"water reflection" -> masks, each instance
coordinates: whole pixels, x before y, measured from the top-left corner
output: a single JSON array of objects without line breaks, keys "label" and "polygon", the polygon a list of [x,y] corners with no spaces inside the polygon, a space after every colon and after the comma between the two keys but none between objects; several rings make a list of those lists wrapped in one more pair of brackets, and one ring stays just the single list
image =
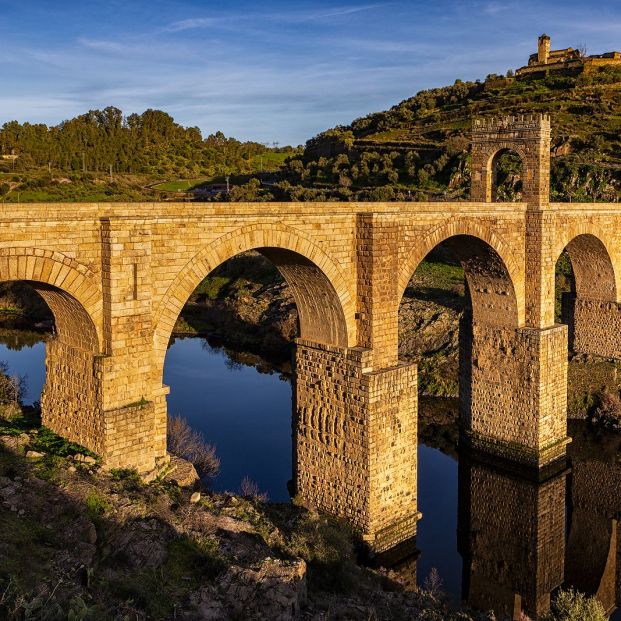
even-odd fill
[{"label": "water reflection", "polygon": [[563,584],[565,540],[565,502],[567,469],[562,465],[549,471],[525,473],[494,467],[472,455],[461,455],[459,467],[459,550],[463,560],[462,598],[478,610],[493,610],[504,618],[519,619],[522,612],[534,619],[549,610],[552,592]]},{"label": "water reflection", "polygon": [[[535,619],[548,609],[551,596],[559,586],[571,586],[599,598],[609,612],[621,602],[621,534],[618,520],[621,513],[621,436],[591,430],[585,423],[571,422],[568,462],[541,473],[522,471],[482,459],[480,455],[457,453],[457,403],[449,400],[421,400],[419,416],[419,507],[424,516],[415,541],[408,542],[392,556],[390,577],[407,589],[422,585],[435,567],[445,590],[455,601],[465,601],[474,608],[497,611],[497,618],[515,619],[522,610]],[[168,411],[182,414],[216,446],[222,462],[222,474],[215,483],[216,490],[238,489],[243,476],[249,476],[274,500],[288,500],[286,484],[291,475],[291,385],[281,371],[258,357],[241,353],[235,354],[207,344],[203,338],[175,339],[166,359],[165,382],[171,386]],[[0,360],[8,361],[10,372],[28,376],[28,403],[38,399],[45,379],[45,346],[39,334],[0,333]]]}]

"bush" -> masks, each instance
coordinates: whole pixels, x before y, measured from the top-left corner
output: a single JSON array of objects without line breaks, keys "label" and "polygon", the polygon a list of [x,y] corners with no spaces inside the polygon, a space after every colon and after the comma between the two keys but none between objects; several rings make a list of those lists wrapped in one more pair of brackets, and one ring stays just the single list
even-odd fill
[{"label": "bush", "polygon": [[591,416],[592,423],[611,429],[616,430],[621,429],[621,401],[618,392],[610,392],[607,390],[603,390],[595,394],[596,405]]},{"label": "bush", "polygon": [[268,495],[265,493],[261,493],[259,489],[258,484],[246,476],[241,482],[240,490],[242,495],[253,499],[257,501],[264,502],[268,501]]},{"label": "bush", "polygon": [[603,607],[599,601],[592,597],[588,597],[583,594],[573,590],[560,590],[554,599],[550,611],[543,617],[543,621],[608,621]]},{"label": "bush", "polygon": [[216,455],[215,449],[213,445],[206,443],[202,433],[192,429],[187,420],[180,416],[169,416],[167,423],[167,448],[170,453],[190,462],[195,466],[201,477],[214,477],[219,473],[220,461]]},{"label": "bush", "polygon": [[25,378],[14,375],[9,375],[9,368],[7,362],[2,361],[0,364],[0,405],[14,405],[19,407],[26,392],[26,383]]}]

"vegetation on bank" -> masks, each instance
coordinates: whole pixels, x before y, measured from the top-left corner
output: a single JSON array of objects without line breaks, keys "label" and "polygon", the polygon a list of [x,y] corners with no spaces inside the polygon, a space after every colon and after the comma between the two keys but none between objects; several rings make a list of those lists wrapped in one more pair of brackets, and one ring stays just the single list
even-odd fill
[{"label": "vegetation on bank", "polygon": [[261,175],[279,168],[283,161],[296,151],[290,147],[270,147],[254,142],[242,142],[218,132],[204,138],[198,128],[180,126],[168,113],[150,109],[140,114],[123,115],[121,110],[112,106],[101,110],[94,110],[52,127],[42,124],[7,122],[0,128],[0,154],[8,158],[0,160],[0,200],[18,202],[77,201],[88,202],[160,200],[170,192],[186,191],[206,184],[221,183],[230,177],[234,185],[243,183],[255,175]]}]

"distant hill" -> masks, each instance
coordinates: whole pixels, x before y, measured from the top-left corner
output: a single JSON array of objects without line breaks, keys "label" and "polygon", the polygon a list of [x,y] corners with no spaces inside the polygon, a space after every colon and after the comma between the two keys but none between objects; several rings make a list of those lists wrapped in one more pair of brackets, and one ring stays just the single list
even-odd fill
[{"label": "distant hill", "polygon": [[[479,116],[545,112],[551,114],[553,127],[552,150],[552,199],[557,200],[583,200],[616,201],[621,199],[621,67],[577,76],[557,74],[526,79],[491,75],[483,82],[455,82],[453,86],[423,91],[386,111],[370,114],[347,125],[325,131],[307,142],[304,153],[288,162],[279,186],[284,198],[314,200],[329,198],[347,200],[382,200],[467,199],[469,194],[469,135],[472,119]],[[499,172],[505,199],[520,199],[520,161],[507,156],[501,163]]]},{"label": "distant hill", "polygon": [[164,111],[149,109],[140,114],[124,115],[120,109],[111,106],[101,110],[92,110],[55,126],[7,121],[0,128],[0,201],[109,201],[158,200],[169,188],[164,184],[159,189],[157,182],[169,181],[175,190],[192,188],[196,185],[238,177],[249,178],[254,174],[277,169],[285,158],[296,151],[288,147],[276,149],[254,142],[243,142],[226,136],[218,131],[204,138],[197,127],[183,127]]}]

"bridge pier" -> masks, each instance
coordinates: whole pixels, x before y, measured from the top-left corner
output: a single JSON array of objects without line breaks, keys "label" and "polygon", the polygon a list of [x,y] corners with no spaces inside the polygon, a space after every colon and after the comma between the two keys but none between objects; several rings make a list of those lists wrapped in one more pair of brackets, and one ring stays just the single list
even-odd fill
[{"label": "bridge pier", "polygon": [[143,381],[132,372],[141,367],[138,358],[98,356],[78,348],[57,337],[46,344],[47,379],[41,400],[42,423],[69,440],[79,443],[101,457],[106,468],[135,468],[140,472],[152,471],[159,460],[166,459],[166,387],[154,391],[145,385],[136,385],[134,380]]},{"label": "bridge pier", "polygon": [[499,455],[509,460],[539,466],[549,463],[564,455],[567,442],[566,402],[567,386],[567,326],[557,326],[547,329],[523,328],[517,329],[473,323],[470,334],[463,329],[460,371],[460,405],[462,412],[463,440],[474,448]]},{"label": "bridge pier", "polygon": [[562,319],[569,327],[569,346],[571,350],[577,353],[591,354],[608,358],[621,359],[621,304],[613,301],[605,301],[594,299],[590,299],[571,293],[564,293],[562,299]]},{"label": "bridge pier", "polygon": [[295,482],[297,495],[305,503],[348,520],[375,552],[382,552],[415,535],[419,515],[417,508],[417,373],[416,365],[404,364],[377,371],[371,369],[371,351],[363,348],[341,348],[298,339],[295,360],[294,418]]}]

